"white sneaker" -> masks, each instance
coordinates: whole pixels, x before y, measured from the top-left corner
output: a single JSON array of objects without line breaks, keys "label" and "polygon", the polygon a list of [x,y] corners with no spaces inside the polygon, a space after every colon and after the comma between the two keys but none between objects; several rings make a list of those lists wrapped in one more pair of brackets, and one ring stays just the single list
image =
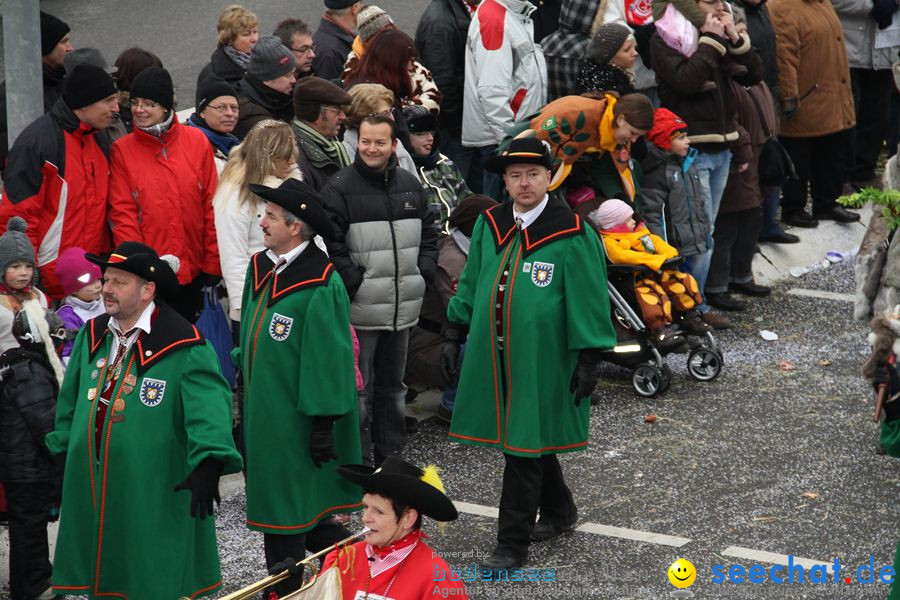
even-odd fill
[{"label": "white sneaker", "polygon": [[34,599],[37,600],[54,600],[59,597],[55,595],[52,591],[52,587],[48,587],[47,589]]}]

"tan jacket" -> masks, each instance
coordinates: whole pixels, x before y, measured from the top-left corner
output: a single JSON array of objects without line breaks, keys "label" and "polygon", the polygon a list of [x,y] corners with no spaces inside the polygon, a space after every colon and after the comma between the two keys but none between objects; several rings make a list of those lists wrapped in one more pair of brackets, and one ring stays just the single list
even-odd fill
[{"label": "tan jacket", "polygon": [[818,137],[855,127],[855,113],[851,90],[849,67],[842,28],[831,2],[824,0],[771,0],[768,5],[772,23],[776,36],[780,101],[795,97],[798,101],[798,110],[791,119],[784,118],[781,122],[781,134],[787,137]]}]

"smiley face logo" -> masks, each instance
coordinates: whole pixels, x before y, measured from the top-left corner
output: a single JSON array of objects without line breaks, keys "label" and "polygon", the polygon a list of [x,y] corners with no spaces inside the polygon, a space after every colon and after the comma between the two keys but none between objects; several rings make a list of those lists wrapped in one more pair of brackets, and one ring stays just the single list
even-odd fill
[{"label": "smiley face logo", "polygon": [[696,569],[690,561],[680,558],[669,566],[667,573],[670,583],[677,588],[686,588],[692,585],[696,578]]}]

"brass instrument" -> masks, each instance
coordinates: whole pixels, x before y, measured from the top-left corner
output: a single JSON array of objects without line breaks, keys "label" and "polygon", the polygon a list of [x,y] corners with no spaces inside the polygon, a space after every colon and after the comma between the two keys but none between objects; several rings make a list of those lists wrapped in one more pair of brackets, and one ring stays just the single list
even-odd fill
[{"label": "brass instrument", "polygon": [[[300,588],[286,596],[281,600],[289,600],[314,585],[319,575],[319,569],[316,563],[317,559],[326,555],[330,552],[346,545],[367,533],[370,528],[364,528],[363,530],[303,559],[297,563],[297,567],[309,568],[311,572],[310,578],[304,580]],[[249,600],[265,589],[289,578],[291,574],[287,569],[280,573],[269,576],[255,583],[220,598],[220,600]],[[180,600],[188,600],[186,597]]]}]

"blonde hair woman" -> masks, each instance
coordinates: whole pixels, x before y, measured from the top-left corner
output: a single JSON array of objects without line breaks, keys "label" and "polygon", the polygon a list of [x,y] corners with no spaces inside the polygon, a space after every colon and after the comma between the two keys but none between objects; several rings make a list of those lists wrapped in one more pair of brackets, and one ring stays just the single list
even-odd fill
[{"label": "blonde hair woman", "polygon": [[198,84],[213,75],[233,84],[242,79],[249,63],[250,54],[259,38],[259,21],[257,15],[240,5],[234,4],[224,8],[220,14],[217,25],[217,47],[211,56],[210,61],[202,70],[198,78]]},{"label": "blonde hair woman", "polygon": [[264,249],[263,234],[259,224],[263,211],[264,201],[249,190],[249,184],[260,184],[275,188],[288,178],[303,179],[296,165],[297,151],[291,126],[283,121],[263,120],[253,127],[242,143],[232,150],[222,172],[213,202],[218,243],[220,250],[220,262],[229,300],[230,318],[234,321],[240,321],[244,281],[250,258],[256,253]]}]

